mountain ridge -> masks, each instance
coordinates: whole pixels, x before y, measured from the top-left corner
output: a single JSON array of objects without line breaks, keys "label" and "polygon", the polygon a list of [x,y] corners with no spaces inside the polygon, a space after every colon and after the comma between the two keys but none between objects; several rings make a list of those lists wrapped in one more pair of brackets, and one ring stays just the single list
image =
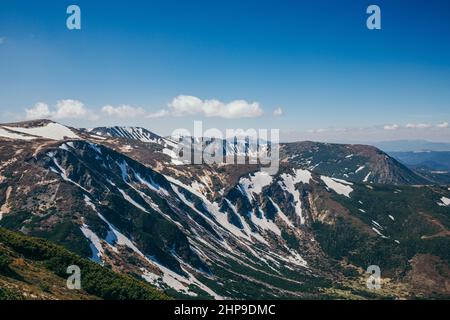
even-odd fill
[{"label": "mountain ridge", "polygon": [[[434,186],[395,185],[388,181],[384,183],[345,179],[343,168],[358,170],[364,158],[355,152],[383,157],[388,156],[374,148],[310,143],[283,147],[279,173],[272,175],[262,172],[258,165],[175,165],[162,144],[120,137],[104,137],[100,139],[85,131],[73,129],[78,138],[55,140],[43,139],[21,140],[6,137],[0,140],[0,182],[1,226],[30,235],[44,237],[98,263],[108,265],[116,272],[136,274],[175,297],[212,298],[338,298],[345,294],[356,298],[407,297],[431,296],[434,291],[441,296],[448,294],[447,289],[438,284],[448,282],[448,276],[441,272],[424,274],[421,267],[446,269],[449,257],[442,249],[448,247],[448,201],[450,194],[446,187]],[[368,264],[381,264],[387,279],[385,291],[374,293],[363,286],[364,271]],[[312,170],[312,166],[325,160],[334,164],[335,171],[322,171]],[[414,281],[425,276],[432,285],[420,288]],[[433,257],[424,261],[424,253]]]}]

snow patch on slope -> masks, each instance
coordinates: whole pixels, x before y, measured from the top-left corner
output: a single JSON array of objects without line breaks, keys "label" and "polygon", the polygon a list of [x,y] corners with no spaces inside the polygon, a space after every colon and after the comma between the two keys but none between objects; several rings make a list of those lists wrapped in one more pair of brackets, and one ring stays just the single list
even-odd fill
[{"label": "snow patch on slope", "polygon": [[15,127],[11,127],[3,126],[7,129],[13,131],[36,136],[53,140],[62,140],[66,138],[73,139],[80,139],[80,137],[75,134],[72,130],[60,124],[56,123],[49,123],[44,126],[40,127],[28,128]]},{"label": "snow patch on slope", "polygon": [[31,140],[35,139],[35,137],[29,136],[27,136],[13,132],[8,131],[0,127],[0,137],[2,137],[17,140]]},{"label": "snow patch on slope", "polygon": [[254,215],[251,215],[251,219],[252,223],[264,230],[269,230],[276,234],[276,235],[281,236],[281,231],[277,225],[271,220],[265,218],[264,212],[259,208],[258,208],[261,218],[258,217]]},{"label": "snow patch on slope", "polygon": [[91,230],[89,228],[86,224],[83,224],[80,228],[83,234],[90,242],[90,246],[92,251],[92,255],[91,260],[97,263],[102,263],[102,257],[104,252],[103,248],[101,244],[101,241],[97,235]]},{"label": "snow patch on slope", "polygon": [[350,198],[350,194],[353,190],[353,188],[349,186],[354,184],[351,183],[341,179],[332,178],[325,176],[320,176],[321,180],[325,183],[327,187],[333,190],[338,194],[343,195],[349,198]]},{"label": "snow patch on slope", "polygon": [[441,202],[438,202],[438,205],[443,206],[449,206],[450,204],[450,199],[446,197],[441,197]]},{"label": "snow patch on slope", "polygon": [[[165,284],[174,289],[190,295],[195,295],[189,291],[189,285],[193,284],[196,285],[203,290],[217,299],[221,299],[222,297],[218,295],[212,290],[201,283],[189,273],[185,271],[190,277],[186,278],[178,274],[163,266],[156,261],[143,254],[133,243],[129,238],[124,235],[107,220],[104,216],[99,213],[89,197],[85,196],[84,198],[86,205],[93,209],[98,215],[109,227],[114,239],[114,245],[109,243],[113,249],[113,250],[117,252],[116,246],[120,245],[128,247],[152,265],[156,265],[163,273],[162,280]],[[153,284],[158,285],[157,280],[161,277],[149,273],[144,271],[143,278]]]},{"label": "snow patch on slope", "polygon": [[355,173],[357,173],[364,169],[365,168],[364,164],[363,166],[359,166],[356,170]]},{"label": "snow patch on slope", "polygon": [[295,184],[301,183],[308,184],[312,178],[311,172],[307,170],[298,169],[294,171],[294,175],[284,173],[281,175],[282,181],[280,185],[284,191],[289,192],[293,196],[294,200],[293,205],[294,203],[296,215],[300,216],[301,224],[305,224],[305,218],[303,217],[300,196],[300,192],[296,189]]},{"label": "snow patch on slope", "polygon": [[241,178],[239,183],[242,189],[247,196],[250,202],[252,202],[253,194],[259,195],[262,192],[263,188],[271,184],[274,179],[268,173],[259,171],[255,173],[248,178]]},{"label": "snow patch on slope", "polygon": [[59,174],[62,178],[64,180],[73,184],[78,187],[84,191],[88,193],[90,193],[88,190],[83,187],[78,183],[69,178],[69,177],[66,170],[60,165],[58,161],[55,157],[55,153],[54,152],[50,152],[46,154],[52,159],[54,164],[57,168],[56,170],[54,167],[50,167],[50,171],[52,171],[54,173]]},{"label": "snow patch on slope", "polygon": [[277,211],[277,215],[290,227],[293,228],[294,226],[292,222],[289,219],[282,211],[277,204],[273,201],[271,197],[269,197],[269,199]]},{"label": "snow patch on slope", "polygon": [[183,165],[184,163],[183,161],[179,160],[179,158],[176,153],[176,152],[170,149],[166,148],[165,147],[162,151],[163,154],[168,155],[171,159],[171,163],[175,165]]}]

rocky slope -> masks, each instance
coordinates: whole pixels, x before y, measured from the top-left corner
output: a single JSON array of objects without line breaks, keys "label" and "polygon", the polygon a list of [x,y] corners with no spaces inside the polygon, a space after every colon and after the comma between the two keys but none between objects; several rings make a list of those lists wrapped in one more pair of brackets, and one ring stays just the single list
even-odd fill
[{"label": "rocky slope", "polygon": [[[175,296],[206,298],[403,298],[449,296],[449,260],[450,190],[441,186],[434,186],[374,147],[320,144],[307,142],[281,145],[281,169],[273,175],[262,172],[258,165],[183,165],[177,159],[172,141],[139,129],[113,129],[126,134],[116,135],[107,130],[75,130],[45,120],[32,123],[0,126],[0,225],[27,234],[46,238],[117,272],[133,274]],[[370,265],[380,265],[383,278],[383,289],[378,291],[369,290],[365,285],[365,270]]]},{"label": "rocky slope", "polygon": [[415,185],[430,184],[430,181],[418,175],[396,160],[380,150],[374,147],[365,145],[350,145],[309,142],[300,142],[298,143],[287,143],[282,146],[282,158],[287,162],[318,173],[355,182],[401,185]]}]

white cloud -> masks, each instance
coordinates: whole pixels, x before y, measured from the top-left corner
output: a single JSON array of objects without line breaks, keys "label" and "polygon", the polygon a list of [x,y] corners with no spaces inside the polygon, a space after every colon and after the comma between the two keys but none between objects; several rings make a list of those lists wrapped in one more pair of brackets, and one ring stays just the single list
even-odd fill
[{"label": "white cloud", "polygon": [[280,116],[284,114],[284,112],[282,108],[280,107],[276,108],[273,112],[273,115],[276,116]]},{"label": "white cloud", "polygon": [[149,118],[158,118],[166,116],[170,114],[169,110],[165,109],[160,110],[155,112],[149,112],[144,109],[140,107],[133,107],[128,105],[124,105],[116,107],[110,105],[106,105],[101,110],[105,115],[122,119],[142,117]]},{"label": "white cloud", "polygon": [[47,104],[40,102],[39,102],[35,104],[35,106],[29,109],[25,109],[26,117],[26,119],[36,119],[51,118],[52,114]]},{"label": "white cloud", "polygon": [[145,116],[148,118],[158,118],[166,116],[170,114],[170,112],[169,111],[165,109],[162,109],[158,111],[153,113],[149,113]]},{"label": "white cloud", "polygon": [[5,43],[6,39],[5,37],[0,37],[0,45]]},{"label": "white cloud", "polygon": [[[128,105],[121,105],[117,106],[109,105],[105,105],[98,111],[88,109],[81,101],[69,99],[61,100],[52,108],[47,104],[42,102],[36,103],[33,107],[25,110],[27,119],[38,119],[42,118],[57,119],[74,119],[99,120],[99,111],[103,116],[123,119],[140,118],[138,117],[151,118],[159,118],[169,116],[202,115],[206,117],[216,117],[230,119],[259,117],[264,113],[258,102],[248,102],[244,100],[236,100],[226,103],[215,99],[207,100],[203,100],[194,96],[180,95],[172,100],[165,108],[152,112],[140,107],[135,107]],[[279,107],[273,111],[273,115],[278,116],[283,115],[283,109]]]},{"label": "white cloud", "polygon": [[54,119],[82,119],[95,120],[97,117],[90,111],[85,107],[83,103],[77,100],[65,99],[67,100],[61,100],[57,102],[56,109],[54,113]]},{"label": "white cloud", "polygon": [[173,99],[171,103],[169,104],[169,108],[171,108],[174,115],[181,115],[201,113],[202,111],[203,105],[203,101],[200,99],[196,97],[192,96],[180,95]]},{"label": "white cloud", "polygon": [[94,113],[86,108],[83,103],[77,100],[67,99],[63,100],[59,100],[56,105],[54,110],[50,110],[49,106],[47,104],[40,102],[36,103],[35,106],[29,109],[25,109],[26,119],[37,119],[48,118],[57,120],[64,119],[76,119],[97,120],[98,118]]},{"label": "white cloud", "polygon": [[258,102],[250,103],[244,100],[235,100],[228,103],[225,103],[215,99],[205,100],[192,96],[182,95],[175,97],[169,105],[169,112],[171,115],[178,116],[198,114],[202,114],[207,117],[218,117],[231,119],[236,118],[248,118],[261,116],[263,112]]},{"label": "white cloud", "polygon": [[449,126],[450,126],[448,122],[444,122],[437,124],[437,127],[440,128],[449,128]]},{"label": "white cloud", "polygon": [[385,131],[386,130],[396,130],[400,128],[400,126],[396,124],[391,124],[393,125],[386,125],[383,127]]},{"label": "white cloud", "polygon": [[423,129],[430,128],[431,126],[431,124],[423,123],[409,123],[404,127],[411,129]]},{"label": "white cloud", "polygon": [[143,116],[145,116],[146,112],[143,108],[137,107],[133,107],[128,105],[124,105],[116,107],[114,107],[110,105],[107,105],[103,107],[101,111],[105,114],[109,116],[115,117],[123,119],[128,118],[133,118]]}]

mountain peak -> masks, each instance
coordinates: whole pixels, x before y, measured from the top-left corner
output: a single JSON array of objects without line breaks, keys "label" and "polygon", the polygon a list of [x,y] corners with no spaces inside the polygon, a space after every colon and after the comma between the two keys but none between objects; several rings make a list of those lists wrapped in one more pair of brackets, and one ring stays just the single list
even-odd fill
[{"label": "mountain peak", "polygon": [[162,139],[160,136],[144,128],[140,127],[118,126],[114,126],[110,127],[99,127],[86,130],[89,132],[99,136],[103,136],[117,138],[125,138],[142,142],[151,143],[161,143]]},{"label": "mountain peak", "polygon": [[80,137],[76,134],[74,130],[51,120],[43,119],[37,120],[19,122],[8,124],[0,125],[0,137],[22,140],[31,140],[39,138],[54,140],[63,140],[67,138],[72,139],[79,139]]},{"label": "mountain peak", "polygon": [[18,127],[24,128],[28,128],[41,127],[47,125],[51,123],[55,123],[56,124],[57,122],[47,119],[36,119],[34,120],[29,120],[17,122],[1,124],[1,126]]}]

